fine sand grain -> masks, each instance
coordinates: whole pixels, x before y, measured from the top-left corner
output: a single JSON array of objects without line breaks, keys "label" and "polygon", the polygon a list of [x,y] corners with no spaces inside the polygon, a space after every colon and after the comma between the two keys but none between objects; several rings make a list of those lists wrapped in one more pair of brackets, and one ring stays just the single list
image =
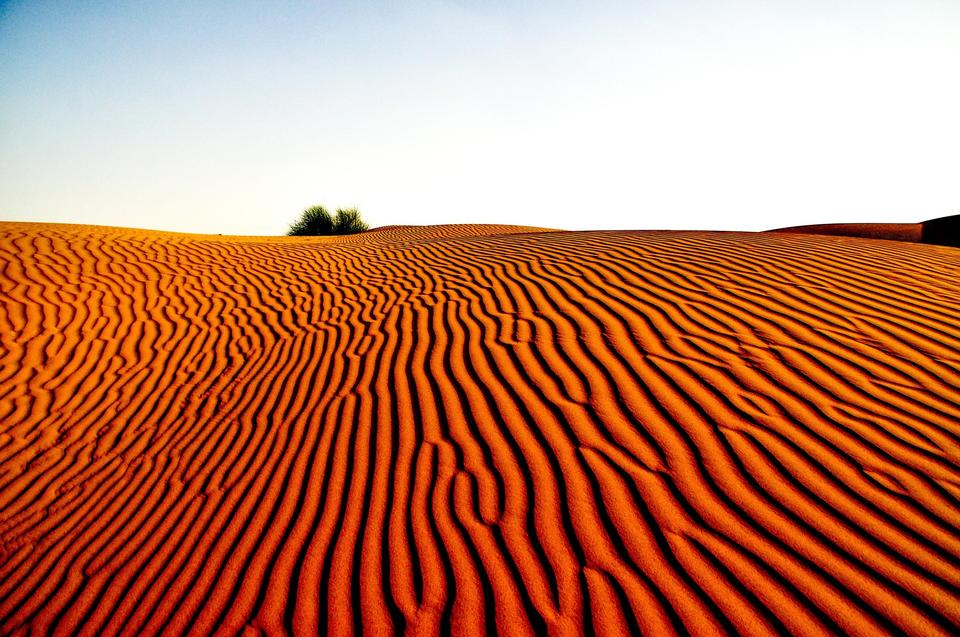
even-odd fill
[{"label": "fine sand grain", "polygon": [[86,226],[5,223],[0,235],[0,634],[234,634],[581,634],[958,634],[960,616],[960,249],[806,233],[560,232],[505,226],[392,227],[344,238],[244,238],[189,235]]}]

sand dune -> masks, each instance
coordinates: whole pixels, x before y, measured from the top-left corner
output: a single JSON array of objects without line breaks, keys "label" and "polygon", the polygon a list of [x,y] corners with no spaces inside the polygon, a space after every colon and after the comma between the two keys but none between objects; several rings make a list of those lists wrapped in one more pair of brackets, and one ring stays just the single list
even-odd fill
[{"label": "sand dune", "polygon": [[77,226],[5,223],[0,235],[0,635],[74,631],[90,634],[266,633],[271,634],[625,634],[958,634],[960,620],[960,251],[948,247],[799,234],[662,232],[557,232],[493,226],[393,227],[345,238],[234,238]]},{"label": "sand dune", "polygon": [[953,215],[915,223],[843,223],[796,226],[776,229],[768,232],[829,235],[926,243],[956,247],[960,247],[960,215]]},{"label": "sand dune", "polygon": [[889,240],[916,242],[922,241],[923,233],[923,223],[839,223],[837,224],[823,224],[799,226],[776,229],[769,232],[788,233],[819,234],[823,235],[844,236]]}]

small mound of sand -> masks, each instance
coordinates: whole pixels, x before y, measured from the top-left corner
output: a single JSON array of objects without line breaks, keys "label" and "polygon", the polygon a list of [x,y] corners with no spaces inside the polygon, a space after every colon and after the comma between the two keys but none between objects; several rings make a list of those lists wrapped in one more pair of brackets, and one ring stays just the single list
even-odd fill
[{"label": "small mound of sand", "polygon": [[960,247],[960,214],[916,223],[852,223],[809,225],[783,228],[768,231],[778,233],[794,233],[828,235],[925,243],[929,244]]}]

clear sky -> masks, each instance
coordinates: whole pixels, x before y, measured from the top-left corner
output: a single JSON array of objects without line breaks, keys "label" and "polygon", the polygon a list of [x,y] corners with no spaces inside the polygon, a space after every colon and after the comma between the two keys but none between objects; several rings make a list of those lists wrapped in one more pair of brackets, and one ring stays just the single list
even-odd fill
[{"label": "clear sky", "polygon": [[358,206],[372,225],[486,222],[569,228],[755,229],[835,221],[913,221],[960,212],[960,3],[955,0],[640,1],[224,2],[0,1],[0,218],[102,224],[230,234],[280,234],[306,205]]}]

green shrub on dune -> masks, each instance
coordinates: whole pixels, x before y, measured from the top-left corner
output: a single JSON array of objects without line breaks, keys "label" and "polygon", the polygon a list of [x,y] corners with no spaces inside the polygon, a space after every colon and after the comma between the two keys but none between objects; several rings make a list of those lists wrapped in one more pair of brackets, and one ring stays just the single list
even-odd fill
[{"label": "green shrub on dune", "polygon": [[333,234],[350,234],[362,232],[369,228],[368,224],[363,221],[357,207],[346,209],[337,209],[336,216],[333,221]]},{"label": "green shrub on dune", "polygon": [[291,225],[287,236],[308,236],[341,235],[358,233],[366,230],[370,227],[363,221],[357,208],[337,209],[335,217],[324,206],[316,205],[305,209],[298,220]]}]

